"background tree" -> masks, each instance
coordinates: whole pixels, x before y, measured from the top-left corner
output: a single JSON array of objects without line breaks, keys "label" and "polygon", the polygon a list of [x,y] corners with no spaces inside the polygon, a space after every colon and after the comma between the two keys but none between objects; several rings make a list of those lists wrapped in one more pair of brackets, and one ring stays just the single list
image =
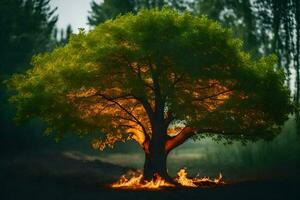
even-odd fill
[{"label": "background tree", "polygon": [[234,31],[235,36],[242,38],[245,44],[244,47],[247,51],[251,51],[251,53],[257,57],[261,55],[259,52],[260,43],[258,40],[256,30],[256,14],[254,10],[250,0],[234,1],[236,0],[216,0],[210,1],[200,0],[196,0],[195,5],[193,11],[197,14],[206,14],[212,19],[219,21],[223,26],[230,28]]},{"label": "background tree", "polygon": [[91,6],[91,11],[89,12],[90,16],[88,16],[88,21],[89,25],[94,26],[98,25],[100,23],[104,22],[105,20],[114,18],[119,15],[128,13],[129,12],[134,12],[134,6],[135,8],[134,2],[136,1],[130,0],[105,0],[101,3],[98,3],[94,1],[92,1]]},{"label": "background tree", "polygon": [[72,33],[73,33],[72,26],[69,24],[64,31],[64,29],[61,29],[59,32],[59,29],[55,28],[53,33],[55,40],[54,42],[57,43],[54,45],[65,45],[69,40]]},{"label": "background tree", "polygon": [[57,16],[53,16],[56,9],[51,9],[49,5],[49,0],[4,0],[0,2],[0,23],[1,27],[0,38],[0,73],[5,73],[14,72],[21,69],[30,62],[32,55],[49,49],[49,42],[52,38],[53,30],[57,20]]},{"label": "background tree", "polygon": [[38,133],[41,125],[36,123],[18,129],[12,121],[14,111],[13,110],[12,106],[8,105],[7,99],[9,94],[6,90],[5,85],[1,83],[14,72],[20,72],[28,69],[30,65],[31,57],[35,54],[52,49],[56,42],[54,41],[53,32],[57,19],[55,13],[55,9],[50,8],[49,4],[49,0],[0,0],[0,25],[1,29],[0,34],[0,89],[1,94],[0,95],[0,116],[1,122],[0,127],[1,131],[0,138],[0,148],[2,153],[6,152],[2,150],[10,148],[9,153],[13,153],[12,148],[17,152],[25,148],[33,148],[37,146],[45,140],[40,140],[41,137]]},{"label": "background tree", "polygon": [[88,16],[88,21],[89,25],[94,26],[95,26],[109,19],[113,19],[119,15],[125,14],[130,12],[135,13],[139,10],[143,8],[147,9],[154,8],[161,8],[164,6],[168,6],[181,11],[185,10],[193,4],[193,3],[187,0],[132,0],[105,0],[102,2],[98,3],[94,1],[92,1],[91,6],[91,11],[89,12],[90,16]]},{"label": "background tree", "polygon": [[223,24],[234,29],[238,36],[244,38],[246,49],[250,50],[257,55],[265,55],[271,53],[275,53],[278,57],[278,66],[283,67],[288,78],[287,83],[294,93],[295,103],[299,110],[300,76],[299,47],[300,41],[299,30],[299,14],[300,6],[298,0],[257,0],[253,1],[245,0],[241,1],[223,0],[207,1],[197,0],[194,12],[199,13],[206,14],[210,17],[219,21]]},{"label": "background tree", "polygon": [[46,133],[56,133],[60,136],[70,131],[83,135],[90,133],[105,134],[106,138],[95,139],[92,143],[94,148],[102,149],[119,141],[135,139],[145,151],[144,179],[150,179],[157,173],[165,179],[170,180],[167,170],[166,161],[168,153],[191,137],[215,134],[225,139],[249,140],[259,138],[270,138],[287,118],[290,109],[289,90],[284,85],[285,78],[283,72],[273,67],[276,61],[272,56],[253,61],[250,55],[242,51],[241,41],[233,37],[231,31],[223,28],[217,23],[204,17],[196,17],[186,12],[181,14],[170,9],[143,10],[136,15],[130,14],[102,24],[87,34],[83,32],[73,36],[68,44],[49,53],[37,56],[33,60],[34,68],[23,74],[15,75],[8,81],[9,87],[17,93],[9,99],[17,106],[17,118],[21,121],[39,117],[48,125]]}]

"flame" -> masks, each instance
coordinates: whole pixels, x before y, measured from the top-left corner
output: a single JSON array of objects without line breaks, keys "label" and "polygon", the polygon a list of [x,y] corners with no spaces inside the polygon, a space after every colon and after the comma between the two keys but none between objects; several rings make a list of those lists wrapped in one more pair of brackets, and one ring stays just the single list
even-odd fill
[{"label": "flame", "polygon": [[174,185],[166,181],[161,177],[157,174],[156,174],[154,179],[150,181],[143,181],[143,175],[141,171],[136,171],[138,172],[131,172],[130,171],[129,176],[133,176],[130,178],[126,178],[126,175],[122,175],[119,180],[115,183],[111,184],[111,187],[114,188],[135,189],[160,189],[166,187],[174,187]]},{"label": "flame", "polygon": [[185,169],[183,168],[184,169],[180,169],[178,173],[177,172],[178,178],[175,180],[179,183],[184,186],[191,187],[197,187],[197,185],[195,185],[192,179],[187,178],[187,173]]},{"label": "flame", "polygon": [[[153,177],[155,178],[150,181],[144,181],[142,171],[131,171],[125,175],[122,175],[118,181],[110,185],[110,187],[114,188],[129,189],[141,189],[158,190],[164,188],[166,188],[177,187],[173,184],[168,182],[161,177],[157,174]],[[201,187],[205,187],[221,185],[222,185],[226,183],[222,180],[223,178],[221,172],[218,178],[213,179],[213,180],[208,177],[198,178],[197,177],[193,178],[188,178],[188,175],[185,168],[183,168],[178,171],[177,176],[174,180],[176,182],[180,185],[184,187],[189,187],[194,188]]]}]

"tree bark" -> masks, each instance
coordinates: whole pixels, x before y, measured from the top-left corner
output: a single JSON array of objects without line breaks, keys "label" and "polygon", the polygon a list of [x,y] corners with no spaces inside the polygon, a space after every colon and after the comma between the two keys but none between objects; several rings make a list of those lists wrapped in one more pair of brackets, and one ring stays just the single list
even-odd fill
[{"label": "tree bark", "polygon": [[144,180],[149,181],[153,179],[155,180],[157,177],[157,175],[166,180],[166,181],[174,184],[174,183],[173,179],[169,176],[167,169],[167,159],[168,153],[165,149],[165,145],[167,140],[167,136],[166,131],[161,124],[158,124],[153,127],[153,132],[151,140],[149,142],[149,146],[147,150],[145,153],[144,174],[143,173],[144,179]]},{"label": "tree bark", "polygon": [[167,155],[164,153],[161,155],[157,156],[157,154],[151,153],[145,153],[144,173],[144,179],[149,181],[156,178],[156,175],[158,175],[163,178],[165,179],[169,179],[170,177],[167,171],[166,163],[167,159]]},{"label": "tree bark", "polygon": [[183,143],[193,135],[195,131],[193,128],[189,127],[185,127],[181,132],[174,137],[167,140],[165,146],[165,151],[168,153],[173,149],[175,148]]},{"label": "tree bark", "polygon": [[168,182],[175,185],[180,185],[172,179],[167,170],[167,157],[170,151],[175,148],[181,144],[185,141],[193,134],[194,130],[188,127],[181,131],[178,135],[173,138],[168,138],[166,132],[163,131],[159,133],[153,134],[153,135],[149,143],[149,148],[143,148],[146,149],[145,154],[145,158],[144,169],[143,180],[146,181],[154,180],[157,178],[157,174]]},{"label": "tree bark", "polygon": [[158,175],[167,180],[171,178],[168,174],[167,169],[167,154],[165,150],[165,140],[162,136],[164,135],[162,134],[158,134],[160,135],[153,135],[150,142],[149,147],[149,151],[145,153],[144,174],[144,179],[147,180],[155,179],[157,174]]}]

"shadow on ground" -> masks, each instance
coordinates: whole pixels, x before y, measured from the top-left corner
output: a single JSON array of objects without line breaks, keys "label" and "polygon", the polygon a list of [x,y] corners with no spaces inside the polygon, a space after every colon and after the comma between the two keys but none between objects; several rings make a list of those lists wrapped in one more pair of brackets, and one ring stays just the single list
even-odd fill
[{"label": "shadow on ground", "polygon": [[122,167],[97,160],[93,161],[73,159],[60,152],[45,152],[41,153],[28,153],[12,157],[8,156],[1,158],[1,192],[0,200],[6,200],[10,199],[51,200],[56,199],[69,200],[84,199],[82,200],[95,199],[106,199],[110,200],[119,199],[130,199],[134,200],[145,199],[170,199],[174,200],[181,199],[275,199],[300,199],[299,186],[299,173],[292,177],[274,177],[270,179],[235,181],[227,185],[213,188],[181,189],[169,189],[161,191],[138,191],[114,190],[106,187],[107,184],[117,180],[120,175],[125,173],[129,168]]}]

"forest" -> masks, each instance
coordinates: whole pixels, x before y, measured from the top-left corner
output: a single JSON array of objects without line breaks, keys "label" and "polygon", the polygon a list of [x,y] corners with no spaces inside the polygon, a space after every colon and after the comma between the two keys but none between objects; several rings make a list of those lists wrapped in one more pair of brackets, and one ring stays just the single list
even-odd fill
[{"label": "forest", "polygon": [[[51,194],[45,199],[94,199],[97,195],[142,199],[145,193],[150,198],[166,198],[167,193],[122,192],[112,194],[111,189],[102,186],[117,180],[120,175],[143,167],[143,180],[155,179],[157,174],[174,185],[172,177],[184,165],[192,175],[200,174],[213,177],[222,172],[229,185],[215,190],[185,191],[171,194],[174,199],[181,199],[186,195],[191,198],[208,197],[240,198],[250,187],[254,192],[249,198],[297,198],[296,188],[299,177],[300,144],[300,2],[295,0],[115,0],[91,1],[86,20],[89,30],[69,25],[62,29],[57,26],[59,18],[57,8],[50,6],[51,0],[0,0],[0,63],[1,97],[0,112],[1,186],[4,190],[4,199],[15,199],[21,197],[32,199],[40,199],[44,192]],[[88,112],[79,113],[82,109],[96,108],[102,110],[110,108],[102,119]],[[127,70],[120,76],[114,69],[129,64],[139,79],[132,78]],[[79,118],[72,116],[77,116],[65,102],[75,104],[76,112],[81,114]],[[195,71],[194,65],[210,66],[209,70]],[[203,118],[196,112],[199,107],[210,113]],[[160,66],[169,67],[169,62],[180,66],[160,71]],[[100,74],[93,62],[105,64]],[[199,37],[193,28],[201,23]],[[192,96],[201,101],[209,99],[206,103],[189,103],[195,101]],[[231,71],[225,67],[232,65],[242,66]],[[129,136],[121,136],[120,131],[131,133],[129,142]],[[196,86],[195,77],[200,78],[201,87]],[[163,140],[155,132],[168,135]],[[109,134],[99,136],[98,129]],[[161,44],[155,40],[161,37],[165,43]],[[140,51],[136,52],[134,44],[140,45]],[[164,60],[159,55],[165,55],[171,60]],[[177,39],[177,32],[186,33]],[[230,197],[230,191],[237,193],[235,197]],[[209,55],[203,53],[203,49],[210,51]],[[194,47],[202,50],[190,52]],[[172,27],[173,17],[177,24]],[[168,29],[168,37],[163,37]],[[102,124],[112,124],[102,128]],[[245,63],[254,69],[246,68]],[[120,58],[114,55],[126,55]],[[43,91],[52,91],[42,95]],[[250,100],[245,100],[245,93]],[[166,128],[159,126],[166,123]],[[164,140],[164,147],[159,146]],[[98,84],[100,89],[95,91]],[[147,26],[157,27],[152,29]]]}]

